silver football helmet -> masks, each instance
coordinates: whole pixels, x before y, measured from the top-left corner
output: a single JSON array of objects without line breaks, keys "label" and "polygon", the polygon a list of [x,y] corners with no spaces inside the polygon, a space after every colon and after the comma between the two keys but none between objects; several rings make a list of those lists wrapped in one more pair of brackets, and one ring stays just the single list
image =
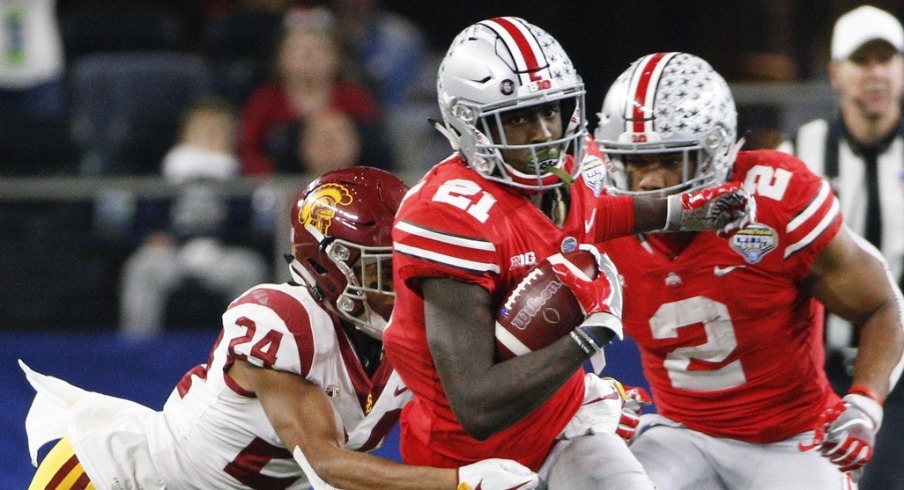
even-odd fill
[{"label": "silver football helmet", "polygon": [[[565,174],[566,153],[574,154],[576,162],[582,162],[586,136],[586,121],[584,109],[584,87],[569,58],[557,41],[543,30],[517,17],[498,17],[479,22],[468,27],[455,38],[439,68],[437,85],[438,101],[444,124],[438,127],[470,166],[485,178],[523,189],[541,190],[559,186],[565,181],[576,178],[580,171],[580,165],[576,164]],[[561,114],[563,133],[561,137],[540,143],[515,145],[508,143],[502,125],[505,113],[557,102]],[[528,164],[513,165],[503,159],[502,150],[529,150],[531,157]]]},{"label": "silver football helmet", "polygon": [[[607,93],[599,116],[600,122],[594,133],[595,140],[609,161],[608,183],[614,192],[663,195],[700,188],[727,180],[736,157],[737,119],[735,104],[727,83],[704,59],[686,53],[671,52],[651,54],[640,58],[618,77]],[[684,162],[682,184],[670,188],[644,192],[631,192],[625,169],[625,156],[633,154],[677,153],[682,152]]]}]

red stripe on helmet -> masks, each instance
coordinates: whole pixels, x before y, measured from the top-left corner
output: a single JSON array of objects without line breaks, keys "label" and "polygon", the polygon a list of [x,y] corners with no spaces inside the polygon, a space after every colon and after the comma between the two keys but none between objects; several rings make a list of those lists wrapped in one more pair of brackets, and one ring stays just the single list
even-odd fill
[{"label": "red stripe on helmet", "polygon": [[533,81],[541,79],[538,73],[540,68],[539,63],[535,54],[523,32],[517,25],[508,19],[503,17],[496,17],[491,20],[505,29],[515,42],[520,53],[525,62],[527,71],[530,78]]},{"label": "red stripe on helmet", "polygon": [[635,92],[633,99],[632,119],[633,123],[633,132],[638,133],[644,132],[645,119],[644,108],[646,107],[645,100],[651,84],[652,76],[660,62],[668,53],[658,53],[648,58],[645,64],[641,69],[641,74]]}]

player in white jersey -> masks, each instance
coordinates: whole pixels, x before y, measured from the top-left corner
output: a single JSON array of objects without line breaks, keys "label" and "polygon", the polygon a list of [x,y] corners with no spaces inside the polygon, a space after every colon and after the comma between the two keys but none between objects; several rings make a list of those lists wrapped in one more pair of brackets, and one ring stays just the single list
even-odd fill
[{"label": "player in white jersey", "polygon": [[[686,53],[657,53],[640,58],[617,79],[606,95],[595,136],[612,167],[612,193],[655,196],[669,195],[731,179],[741,181],[758,202],[757,223],[724,240],[708,232],[636,235],[607,242],[606,250],[621,272],[624,295],[623,321],[625,332],[637,342],[659,414],[644,416],[630,447],[660,490],[723,489],[824,490],[850,488],[859,471],[870,459],[874,438],[882,420],[882,402],[900,375],[904,348],[901,314],[901,294],[876,250],[850,233],[843,225],[838,203],[828,184],[789,154],[767,150],[738,152],[735,105],[726,82],[706,61]],[[862,324],[863,341],[852,390],[842,400],[832,391],[824,372],[822,304],[836,313]]]},{"label": "player in white jersey", "polygon": [[292,254],[289,258],[292,282],[256,285],[231,303],[223,316],[223,328],[206,363],[189,371],[174,389],[160,413],[132,402],[82,390],[57,379],[37,373],[21,365],[38,393],[26,421],[32,459],[44,443],[63,437],[38,468],[31,488],[170,489],[251,489],[342,488],[483,489],[534,488],[538,476],[514,461],[489,459],[451,470],[405,465],[362,453],[380,446],[411,394],[384,357],[381,336],[393,306],[390,234],[392,220],[407,188],[399,179],[381,170],[359,167],[331,172],[310,184],[296,199],[292,212]]}]

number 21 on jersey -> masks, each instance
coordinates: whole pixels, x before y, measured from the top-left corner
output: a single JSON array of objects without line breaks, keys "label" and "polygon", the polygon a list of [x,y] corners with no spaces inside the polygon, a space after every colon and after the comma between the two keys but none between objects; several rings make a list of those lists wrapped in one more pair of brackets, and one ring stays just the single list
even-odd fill
[{"label": "number 21 on jersey", "polygon": [[473,181],[462,179],[454,179],[443,183],[438,189],[436,193],[433,197],[434,201],[446,203],[463,210],[475,218],[481,223],[485,223],[489,216],[489,210],[496,203],[496,199],[489,193],[481,189],[479,185]]}]

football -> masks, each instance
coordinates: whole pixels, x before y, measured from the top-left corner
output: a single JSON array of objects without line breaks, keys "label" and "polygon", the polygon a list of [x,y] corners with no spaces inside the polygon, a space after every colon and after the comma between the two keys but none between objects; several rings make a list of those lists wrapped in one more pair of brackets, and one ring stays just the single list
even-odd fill
[{"label": "football", "polygon": [[[577,299],[570,289],[558,279],[547,258],[531,269],[510,293],[496,315],[495,335],[497,356],[500,361],[527,353],[550,344],[562,336],[568,334],[584,320],[584,315]],[[599,273],[594,255],[588,251],[579,250],[561,254],[591,278],[595,280]]]}]

